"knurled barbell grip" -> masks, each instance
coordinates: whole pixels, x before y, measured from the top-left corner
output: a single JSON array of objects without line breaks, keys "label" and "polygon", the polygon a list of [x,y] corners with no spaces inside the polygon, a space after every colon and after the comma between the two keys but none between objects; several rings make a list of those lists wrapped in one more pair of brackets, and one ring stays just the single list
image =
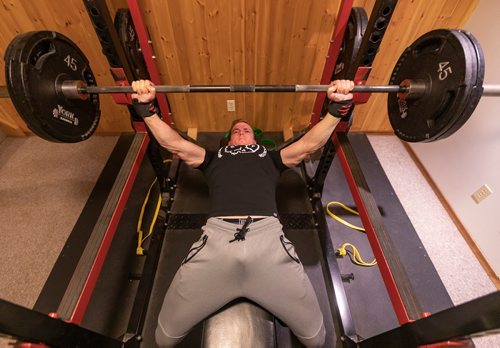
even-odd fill
[{"label": "knurled barbell grip", "polygon": [[[155,85],[156,93],[174,93],[231,92],[310,92],[314,93],[321,92],[326,92],[330,85]],[[79,93],[85,93],[90,94],[95,93],[99,94],[114,93],[132,93],[134,92],[131,86],[87,86],[85,87],[75,87]],[[407,88],[396,85],[380,86],[372,86],[358,85],[354,87],[353,92],[368,93],[391,93],[406,92]]]}]

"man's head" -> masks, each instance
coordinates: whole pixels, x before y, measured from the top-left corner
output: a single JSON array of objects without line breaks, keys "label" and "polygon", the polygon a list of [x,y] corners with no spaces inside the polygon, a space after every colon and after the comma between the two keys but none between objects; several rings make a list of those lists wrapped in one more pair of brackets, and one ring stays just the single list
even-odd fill
[{"label": "man's head", "polygon": [[236,119],[232,124],[228,136],[228,145],[245,145],[256,144],[256,140],[252,126],[246,121],[241,119]]}]

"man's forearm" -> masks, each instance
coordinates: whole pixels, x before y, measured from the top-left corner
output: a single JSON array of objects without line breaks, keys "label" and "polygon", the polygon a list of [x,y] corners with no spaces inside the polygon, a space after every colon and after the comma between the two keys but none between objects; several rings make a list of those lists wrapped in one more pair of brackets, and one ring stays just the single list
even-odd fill
[{"label": "man's forearm", "polygon": [[328,111],[322,121],[317,123],[306,135],[310,135],[310,137],[306,138],[306,142],[310,148],[309,152],[311,153],[322,147],[326,142],[342,118],[347,117],[352,104],[352,99],[344,99],[328,103]]},{"label": "man's forearm", "polygon": [[328,114],[319,122],[304,135],[302,139],[304,142],[308,153],[313,153],[324,145],[330,137],[337,125],[341,119]]}]

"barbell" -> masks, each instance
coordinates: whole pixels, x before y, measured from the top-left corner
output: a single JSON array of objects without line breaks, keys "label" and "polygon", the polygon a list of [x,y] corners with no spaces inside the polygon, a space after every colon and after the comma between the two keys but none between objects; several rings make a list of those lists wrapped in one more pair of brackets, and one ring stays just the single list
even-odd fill
[{"label": "barbell", "polygon": [[[326,92],[329,86],[327,85],[263,85],[241,84],[235,84],[233,85],[159,85],[155,86],[156,92],[165,93],[182,93],[223,92],[312,92],[316,93],[321,92]],[[62,92],[69,97],[77,98],[80,97],[86,98],[87,95],[93,93],[133,93],[132,86],[108,86],[104,87],[98,86],[85,86],[79,81],[68,81],[61,85]],[[415,83],[410,86],[371,86],[361,85],[355,86],[353,92],[360,93],[366,92],[375,93],[382,93],[401,92],[408,93],[411,89],[413,94],[417,94],[417,87]],[[418,85],[419,89],[423,89],[424,85]]]},{"label": "barbell", "polygon": [[[458,30],[434,30],[422,36],[404,51],[393,70],[389,85],[381,86],[356,85],[353,93],[388,93],[388,111],[391,124],[397,136],[406,141],[417,142],[427,142],[445,138],[460,128],[471,115],[481,96],[500,96],[500,85],[482,85],[484,74],[484,57],[478,42],[469,32]],[[31,130],[44,139],[61,142],[76,142],[84,140],[91,136],[97,127],[100,115],[98,94],[111,93],[133,93],[132,86],[96,86],[95,79],[85,55],[70,39],[59,33],[48,31],[37,31],[18,35],[9,45],[4,56],[7,86],[0,86],[0,97],[10,97],[16,109]],[[154,87],[158,93],[266,92],[326,92],[328,85],[244,85],[158,85]]]}]

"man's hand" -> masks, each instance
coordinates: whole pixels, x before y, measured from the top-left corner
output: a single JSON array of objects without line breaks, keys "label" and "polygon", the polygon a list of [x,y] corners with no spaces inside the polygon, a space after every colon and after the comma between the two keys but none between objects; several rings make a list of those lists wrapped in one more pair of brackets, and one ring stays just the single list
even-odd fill
[{"label": "man's hand", "polygon": [[152,82],[148,80],[140,80],[132,82],[132,87],[135,92],[131,96],[132,99],[136,99],[140,103],[148,103],[155,99],[155,88]]},{"label": "man's hand", "polygon": [[153,115],[158,114],[158,110],[154,102],[155,96],[155,88],[152,82],[148,80],[140,80],[132,82],[132,87],[135,92],[131,96],[132,100],[132,104],[137,114],[144,119]]},{"label": "man's hand", "polygon": [[329,101],[327,108],[329,114],[337,118],[342,118],[348,116],[348,113],[352,105],[352,101],[353,95],[351,91],[354,87],[354,82],[349,80],[335,80],[327,90],[327,94]]},{"label": "man's hand", "polygon": [[349,80],[334,80],[327,91],[327,96],[331,101],[338,102],[353,99],[353,94],[349,92],[354,88],[354,82]]}]

